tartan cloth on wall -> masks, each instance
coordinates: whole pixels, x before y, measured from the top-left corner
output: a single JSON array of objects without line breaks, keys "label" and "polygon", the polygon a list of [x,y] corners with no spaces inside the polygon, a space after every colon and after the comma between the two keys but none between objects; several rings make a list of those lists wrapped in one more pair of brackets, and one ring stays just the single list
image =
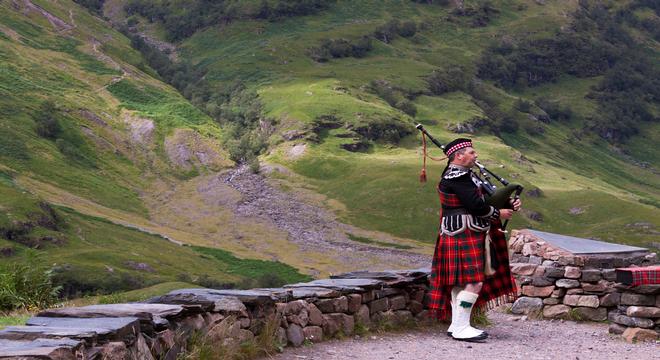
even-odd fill
[{"label": "tartan cloth on wall", "polygon": [[642,267],[620,268],[616,269],[617,281],[632,286],[660,284],[660,266],[650,266],[646,267]]},{"label": "tartan cloth on wall", "polygon": [[517,289],[515,281],[510,270],[508,243],[505,234],[500,230],[502,225],[499,219],[491,222],[491,228],[489,232],[496,255],[496,261],[492,262],[496,264],[495,273],[493,276],[486,277],[481,291],[476,306],[485,310],[489,310],[495,307],[515,300],[517,295]]},{"label": "tartan cloth on wall", "polygon": [[508,245],[504,234],[500,230],[501,224],[498,219],[492,223],[490,234],[497,259],[497,264],[496,272],[493,276],[485,277],[483,272],[484,266],[484,248],[485,232],[480,233],[467,229],[463,232],[454,236],[438,235],[432,266],[432,272],[430,282],[430,290],[427,296],[427,304],[431,317],[441,320],[448,319],[451,315],[451,289],[455,286],[463,286],[470,283],[483,282],[482,290],[475,306],[484,310],[490,309],[501,304],[515,300],[516,290],[515,282],[510,272],[508,254]]}]

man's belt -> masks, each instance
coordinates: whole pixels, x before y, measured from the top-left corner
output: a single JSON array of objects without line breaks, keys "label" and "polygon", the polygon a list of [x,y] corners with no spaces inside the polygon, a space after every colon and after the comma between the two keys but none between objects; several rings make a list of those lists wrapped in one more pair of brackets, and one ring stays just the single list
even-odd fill
[{"label": "man's belt", "polygon": [[467,209],[463,208],[454,208],[452,209],[442,209],[442,215],[443,217],[448,216],[460,215],[464,215],[468,214],[468,213]]}]

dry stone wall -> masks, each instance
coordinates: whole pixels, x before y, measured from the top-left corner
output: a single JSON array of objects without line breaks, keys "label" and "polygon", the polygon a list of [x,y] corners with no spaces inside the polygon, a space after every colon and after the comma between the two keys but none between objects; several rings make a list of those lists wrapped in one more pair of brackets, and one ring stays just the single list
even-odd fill
[{"label": "dry stone wall", "polygon": [[[282,345],[299,346],[307,341],[318,342],[340,335],[351,335],[361,327],[388,324],[408,324],[428,320],[428,313],[423,304],[428,285],[429,269],[374,272],[365,271],[343,274],[327,279],[288,285],[281,288],[243,290],[181,289],[140,303],[101,305],[45,310],[27,321],[26,326],[10,326],[0,332],[0,359],[108,359],[173,360],[184,351],[192,334],[202,334],[215,346],[236,346],[268,333]],[[510,308],[516,314],[533,314],[549,318],[568,318],[610,322],[610,332],[622,334],[629,340],[657,339],[660,332],[660,285],[631,287],[616,283],[615,268],[658,263],[657,256],[648,252],[619,255],[576,255],[551,245],[527,231],[513,231],[510,243],[512,272],[517,280],[520,298]]]},{"label": "dry stone wall", "polygon": [[660,285],[627,286],[616,282],[616,268],[653,265],[658,263],[657,254],[643,251],[626,253],[577,255],[552,245],[527,230],[513,231],[509,243],[511,254],[511,269],[517,281],[519,296],[511,308],[512,313],[555,318],[598,321],[610,320],[610,333],[623,334],[627,340],[656,339],[660,335]]},{"label": "dry stone wall", "polygon": [[274,336],[281,345],[301,346],[305,341],[317,342],[339,335],[352,335],[358,327],[385,323],[396,324],[407,324],[428,318],[422,305],[427,285],[428,269],[407,271],[359,272],[345,274],[329,279],[289,285],[282,288],[242,290],[187,289],[177,290],[141,303],[102,305],[45,310],[29,320],[25,326],[10,326],[0,332],[0,359],[174,359],[184,350],[189,339],[194,333],[202,333],[210,342],[219,346],[230,346],[253,340],[265,331],[274,331]]}]

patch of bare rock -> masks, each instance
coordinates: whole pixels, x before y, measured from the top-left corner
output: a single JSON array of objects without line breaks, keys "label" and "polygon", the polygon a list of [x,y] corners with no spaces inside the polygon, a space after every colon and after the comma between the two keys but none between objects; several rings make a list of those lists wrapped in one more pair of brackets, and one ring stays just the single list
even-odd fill
[{"label": "patch of bare rock", "polygon": [[[295,196],[295,194],[282,191],[270,185],[262,175],[252,173],[247,166],[243,165],[219,176],[223,182],[239,192],[242,199],[232,207],[234,212],[238,217],[259,218],[288,233],[289,240],[298,245],[303,252],[331,254],[338,254],[336,259],[344,268],[378,270],[372,267],[387,268],[411,268],[425,266],[430,263],[431,257],[404,250],[384,248],[351,241],[346,234],[354,228],[338,221],[334,215],[324,208],[309,204]],[[370,266],[369,262],[376,264]]]}]

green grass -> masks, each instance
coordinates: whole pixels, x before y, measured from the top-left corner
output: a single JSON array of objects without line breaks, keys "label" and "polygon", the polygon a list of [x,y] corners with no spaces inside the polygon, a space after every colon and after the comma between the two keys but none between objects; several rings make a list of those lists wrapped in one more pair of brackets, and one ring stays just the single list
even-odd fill
[{"label": "green grass", "polygon": [[412,249],[413,247],[411,246],[393,243],[379,241],[364,237],[357,236],[352,234],[348,234],[348,237],[353,241],[354,241],[367,244],[373,244],[381,246],[394,248],[397,249]]},{"label": "green grass", "polygon": [[193,246],[192,249],[200,254],[205,258],[216,259],[227,265],[227,269],[228,273],[248,279],[259,279],[267,276],[274,275],[285,284],[291,283],[302,282],[311,280],[310,276],[299,273],[297,269],[283,263],[276,261],[268,261],[253,259],[241,259],[236,257],[229,252],[221,249]]},{"label": "green grass", "polygon": [[20,314],[0,315],[0,330],[8,326],[24,325],[25,323],[32,315],[19,313]]}]

